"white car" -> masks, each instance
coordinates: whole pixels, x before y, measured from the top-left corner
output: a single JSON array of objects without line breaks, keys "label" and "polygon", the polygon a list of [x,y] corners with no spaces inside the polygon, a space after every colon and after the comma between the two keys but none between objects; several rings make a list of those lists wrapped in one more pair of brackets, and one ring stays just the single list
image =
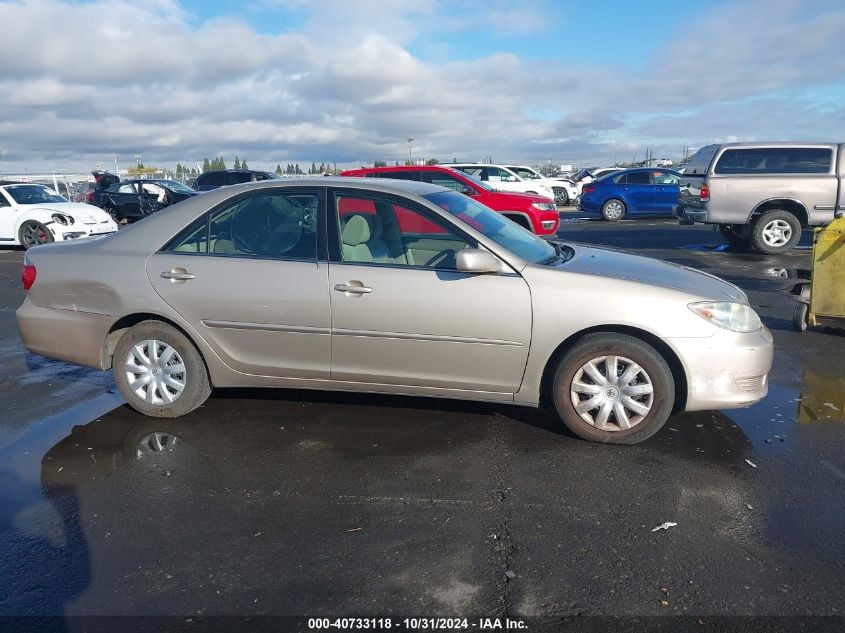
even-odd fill
[{"label": "white car", "polygon": [[527,180],[519,176],[510,168],[501,165],[462,163],[444,165],[452,168],[457,169],[473,176],[497,190],[532,194],[547,197],[554,202],[555,194],[550,185],[534,180]]},{"label": "white car", "polygon": [[20,245],[27,249],[40,244],[110,234],[118,230],[117,225],[106,212],[92,205],[70,202],[49,187],[40,184],[0,182],[0,245]]},{"label": "white car", "polygon": [[556,204],[561,205],[567,205],[577,197],[578,193],[578,189],[573,181],[569,179],[561,177],[554,177],[550,178],[543,175],[530,167],[524,166],[515,166],[509,165],[505,167],[524,180],[529,181],[534,181],[546,185],[552,189]]}]

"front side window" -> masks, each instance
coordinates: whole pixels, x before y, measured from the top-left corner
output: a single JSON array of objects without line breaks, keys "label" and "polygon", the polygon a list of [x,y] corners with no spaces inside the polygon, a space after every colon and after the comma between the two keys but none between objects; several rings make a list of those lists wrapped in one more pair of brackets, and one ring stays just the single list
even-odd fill
[{"label": "front side window", "polygon": [[472,188],[463,182],[460,178],[455,175],[446,172],[436,171],[421,171],[422,181],[451,189],[460,193],[476,193],[474,192],[465,191]]},{"label": "front side window", "polygon": [[163,250],[172,252],[285,259],[316,260],[317,229],[316,225],[320,198],[314,192],[294,192],[260,194],[243,198],[223,208],[203,216],[176,236]]},{"label": "front side window", "polygon": [[227,172],[225,181],[226,185],[240,184],[250,182],[252,175],[248,172]]},{"label": "front side window", "polygon": [[654,171],[653,174],[653,180],[654,184],[659,185],[679,185],[679,176],[670,172],[660,171]]},{"label": "front side window", "polygon": [[810,148],[783,147],[779,148],[734,148],[725,150],[719,158],[714,170],[715,174],[825,174],[830,171],[832,159],[832,150],[828,148]]},{"label": "front side window", "polygon": [[66,202],[67,200],[54,191],[43,185],[31,184],[6,185],[5,192],[19,205]]},{"label": "front side window", "polygon": [[122,194],[133,194],[137,193],[135,187],[135,183],[123,183],[125,184],[116,185],[109,189],[110,192],[116,186],[116,192]]},{"label": "front side window", "polygon": [[488,179],[491,182],[513,182],[517,180],[516,177],[509,173],[505,170],[497,167],[487,167]]},{"label": "front side window", "polygon": [[197,183],[201,186],[208,186],[217,187],[225,185],[225,172],[207,172],[198,177]]},{"label": "front side window", "polygon": [[418,210],[397,202],[389,198],[370,194],[344,193],[335,195],[335,208],[341,261],[346,263],[377,264],[422,267],[445,270],[456,270],[457,251],[475,247],[444,224]]},{"label": "front side window", "polygon": [[524,167],[510,167],[509,169],[515,173],[520,177],[525,180],[536,180],[541,178],[541,176],[532,170]]}]

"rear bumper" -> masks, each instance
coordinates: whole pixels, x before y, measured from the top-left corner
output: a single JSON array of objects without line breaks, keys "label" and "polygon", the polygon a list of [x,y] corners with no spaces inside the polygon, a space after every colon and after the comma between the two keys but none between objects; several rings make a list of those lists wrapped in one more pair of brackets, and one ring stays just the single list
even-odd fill
[{"label": "rear bumper", "polygon": [[748,407],[765,397],[768,391],[768,376],[773,360],[773,337],[764,325],[759,331],[748,333],[734,333],[720,328],[713,336],[705,338],[675,338],[666,340],[679,354],[687,372],[687,411],[740,408]]},{"label": "rear bumper", "polygon": [[692,225],[696,223],[707,223],[707,219],[708,215],[706,210],[694,209],[679,205],[674,208],[674,215],[679,219],[679,223],[683,225]]},{"label": "rear bumper", "polygon": [[79,364],[103,370],[107,367],[103,354],[103,344],[115,317],[76,311],[47,308],[35,306],[27,297],[16,313],[17,324],[25,347],[30,351],[47,357]]}]

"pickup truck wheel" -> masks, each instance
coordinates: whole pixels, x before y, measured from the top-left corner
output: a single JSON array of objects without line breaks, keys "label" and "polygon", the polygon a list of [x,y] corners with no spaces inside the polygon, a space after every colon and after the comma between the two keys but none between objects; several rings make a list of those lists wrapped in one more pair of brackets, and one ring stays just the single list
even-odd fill
[{"label": "pickup truck wheel", "polygon": [[613,198],[606,201],[603,205],[601,211],[604,218],[608,221],[617,221],[623,218],[626,213],[626,207],[625,203],[618,199]]},{"label": "pickup truck wheel", "polygon": [[131,407],[148,416],[173,418],[182,416],[199,407],[212,392],[206,367],[196,347],[185,335],[171,325],[156,320],[148,320],[133,326],[124,333],[116,346],[112,360],[114,377],[120,392]]},{"label": "pickup truck wheel", "polygon": [[777,254],[791,250],[800,239],[802,229],[801,224],[795,215],[785,210],[775,209],[765,212],[754,220],[750,228],[749,243],[754,249],[764,254]]},{"label": "pickup truck wheel", "polygon": [[740,235],[735,232],[732,225],[723,224],[719,226],[719,231],[729,244],[739,246],[746,246],[748,242],[747,238]]},{"label": "pickup truck wheel", "polygon": [[666,362],[654,348],[636,337],[614,333],[596,333],[585,336],[560,359],[553,380],[553,401],[557,413],[565,425],[574,433],[584,439],[601,443],[632,444],[647,440],[663,426],[671,413],[675,396],[675,387],[671,372]]}]

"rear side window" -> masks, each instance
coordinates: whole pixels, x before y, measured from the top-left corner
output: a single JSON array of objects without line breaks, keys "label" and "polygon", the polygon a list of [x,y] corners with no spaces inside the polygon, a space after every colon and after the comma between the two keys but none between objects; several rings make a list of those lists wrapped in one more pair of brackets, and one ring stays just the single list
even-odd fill
[{"label": "rear side window", "polygon": [[390,172],[381,172],[374,174],[367,174],[367,176],[371,176],[383,178],[406,180],[419,181],[419,171],[392,171]]},{"label": "rear side window", "polygon": [[225,173],[221,172],[210,172],[199,175],[196,182],[199,186],[223,186],[225,183]]},{"label": "rear side window", "polygon": [[243,183],[250,182],[252,177],[251,173],[247,172],[227,172],[225,181],[226,185],[240,184]]},{"label": "rear side window", "polygon": [[649,172],[631,172],[633,173],[624,174],[615,181],[619,184],[650,184]]},{"label": "rear side window", "polygon": [[702,175],[707,173],[708,168],[720,146],[715,144],[700,148],[690,159],[684,171],[685,174]]},{"label": "rear side window", "polygon": [[828,148],[805,148],[784,147],[780,148],[745,148],[727,149],[720,157],[713,173],[718,174],[824,174],[830,171],[832,159],[832,150]]}]

